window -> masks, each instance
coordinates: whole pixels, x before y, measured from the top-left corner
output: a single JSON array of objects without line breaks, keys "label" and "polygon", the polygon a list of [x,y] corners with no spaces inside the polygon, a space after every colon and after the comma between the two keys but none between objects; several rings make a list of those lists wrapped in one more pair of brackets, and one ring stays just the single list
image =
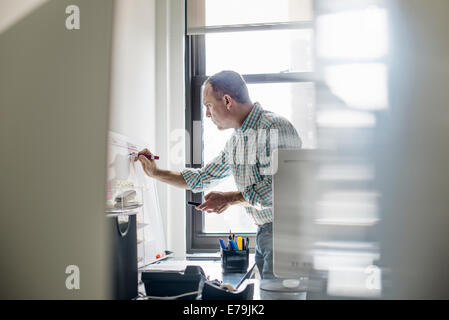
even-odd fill
[{"label": "window", "polygon": [[[233,70],[242,74],[246,81],[252,101],[261,103],[263,108],[281,115],[290,120],[300,134],[304,148],[316,148],[315,111],[313,73],[313,47],[312,0],[249,0],[245,1],[233,0],[187,0],[186,71],[186,82],[188,107],[186,111],[186,126],[190,134],[188,145],[190,152],[187,161],[187,167],[201,167],[217,155],[224,147],[227,140],[232,134],[232,129],[220,132],[206,116],[202,101],[203,84],[207,77],[223,70]],[[233,206],[220,215],[212,214],[203,214],[190,207],[187,208],[187,251],[217,251],[219,237],[225,238],[229,231],[251,237],[255,237],[256,227],[242,206]],[[214,191],[237,191],[232,175],[213,188]],[[201,201],[203,195],[187,192],[187,200]]]},{"label": "window", "polygon": [[[309,28],[299,30],[274,30],[252,31],[220,33],[206,34],[205,39],[206,69],[206,74],[211,75],[223,70],[238,70],[242,74],[254,74],[288,72],[308,72],[312,71],[312,52],[311,48],[312,32]],[[238,48],[238,50],[223,50],[223,48]]]}]

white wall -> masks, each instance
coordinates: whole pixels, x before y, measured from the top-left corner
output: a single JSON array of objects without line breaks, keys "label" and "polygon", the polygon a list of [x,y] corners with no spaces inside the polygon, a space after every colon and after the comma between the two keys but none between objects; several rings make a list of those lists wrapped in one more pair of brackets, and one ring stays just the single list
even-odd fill
[{"label": "white wall", "polygon": [[[185,95],[184,88],[184,0],[116,0],[113,52],[113,68],[111,88],[111,101],[110,130],[144,141],[153,152],[161,157],[157,164],[164,169],[179,170],[184,167],[184,134],[176,136],[174,141],[169,140],[174,132],[184,132]],[[167,242],[167,247],[178,255],[185,254],[185,191],[157,181],[157,186],[162,216]],[[174,147],[180,145],[179,152],[173,154]]]},{"label": "white wall", "polygon": [[155,39],[156,35],[155,12],[155,0],[115,0],[114,17],[111,88],[110,130],[147,143],[149,148],[155,145],[156,128],[155,113],[156,91],[155,76],[156,72],[155,59]]},{"label": "white wall", "polygon": [[[157,25],[156,48],[156,80],[157,84],[156,105],[157,133],[156,148],[158,153],[164,156],[159,163],[161,167],[173,170],[180,170],[184,167],[185,159],[184,137],[185,121],[184,57],[185,12],[184,14],[184,0],[156,0],[156,21]],[[180,255],[186,252],[185,190],[169,186],[158,182],[158,190],[161,203],[161,210],[165,213],[164,220],[167,227],[167,244],[169,249]]]}]

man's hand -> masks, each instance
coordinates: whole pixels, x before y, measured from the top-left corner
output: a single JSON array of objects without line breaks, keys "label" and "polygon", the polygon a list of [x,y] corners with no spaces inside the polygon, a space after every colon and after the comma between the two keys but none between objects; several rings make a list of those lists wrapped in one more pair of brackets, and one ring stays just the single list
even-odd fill
[{"label": "man's hand", "polygon": [[159,169],[156,164],[155,160],[150,160],[143,155],[154,156],[148,149],[144,149],[140,151],[134,161],[140,161],[142,165],[143,170],[148,176],[169,184],[174,186],[189,190],[189,186],[186,183],[181,173],[173,171]]},{"label": "man's hand", "polygon": [[198,210],[203,211],[211,213],[215,213],[219,214],[225,211],[229,206],[245,202],[244,198],[240,192],[209,192],[205,197],[205,202],[195,208]]},{"label": "man's hand", "polygon": [[155,160],[150,160],[144,156],[144,154],[152,156],[154,155],[147,149],[143,149],[143,150],[139,152],[134,161],[140,161],[142,165],[144,172],[150,177],[154,177],[156,174],[158,170]]}]

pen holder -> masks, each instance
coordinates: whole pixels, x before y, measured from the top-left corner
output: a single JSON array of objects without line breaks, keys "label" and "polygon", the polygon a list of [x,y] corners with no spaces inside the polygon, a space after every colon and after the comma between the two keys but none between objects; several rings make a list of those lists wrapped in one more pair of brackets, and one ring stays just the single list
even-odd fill
[{"label": "pen holder", "polygon": [[247,271],[249,264],[249,249],[245,250],[227,250],[221,249],[221,255],[222,271],[225,273],[243,273]]}]

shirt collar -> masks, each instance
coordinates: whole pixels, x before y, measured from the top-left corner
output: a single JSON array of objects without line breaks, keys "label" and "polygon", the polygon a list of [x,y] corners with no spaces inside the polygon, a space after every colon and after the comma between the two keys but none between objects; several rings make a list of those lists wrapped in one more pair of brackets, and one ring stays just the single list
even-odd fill
[{"label": "shirt collar", "polygon": [[257,121],[263,110],[259,103],[255,102],[251,111],[245,119],[241,127],[236,130],[244,132],[248,130],[248,129],[255,128],[257,123]]}]

